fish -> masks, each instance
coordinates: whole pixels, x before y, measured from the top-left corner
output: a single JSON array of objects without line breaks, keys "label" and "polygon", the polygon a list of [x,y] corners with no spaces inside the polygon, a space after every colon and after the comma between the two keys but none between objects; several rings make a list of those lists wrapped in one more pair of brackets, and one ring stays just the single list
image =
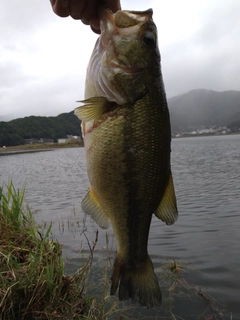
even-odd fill
[{"label": "fish", "polygon": [[139,11],[120,10],[113,14],[108,8],[102,8],[100,14],[100,21],[101,34],[97,40],[87,68],[85,87],[85,96],[81,106],[75,109],[75,113],[81,121],[82,130],[86,155],[86,165],[90,186],[82,202],[82,208],[101,228],[106,229],[111,225],[116,239],[116,254],[112,270],[110,294],[114,296],[118,290],[119,300],[130,300],[143,306],[151,307],[160,305],[162,298],[160,287],[147,249],[150,226],[153,214],[170,226],[177,220],[178,214],[177,205],[170,164],[171,140],[170,118],[161,69],[160,55],[158,44],[157,28],[153,21],[153,10]]}]

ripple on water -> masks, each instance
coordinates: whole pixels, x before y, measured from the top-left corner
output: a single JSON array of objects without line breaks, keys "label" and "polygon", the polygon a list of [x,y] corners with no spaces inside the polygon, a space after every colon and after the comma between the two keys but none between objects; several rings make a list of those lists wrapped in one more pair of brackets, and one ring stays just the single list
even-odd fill
[{"label": "ripple on water", "polygon": [[[240,299],[240,257],[239,253],[240,233],[239,197],[240,191],[240,159],[239,155],[240,145],[240,136],[227,136],[223,137],[212,137],[181,139],[172,139],[172,168],[179,210],[179,219],[173,226],[167,226],[154,216],[149,238],[149,252],[154,261],[154,265],[157,269],[164,265],[166,258],[169,264],[173,259],[179,262],[185,262],[190,271],[185,278],[192,286],[205,289],[228,308],[233,315],[232,319],[240,319],[239,303]],[[26,180],[26,199],[32,209],[37,211],[36,217],[37,221],[53,221],[53,230],[59,240],[63,245],[63,251],[66,258],[66,265],[72,270],[82,263],[83,249],[88,251],[88,245],[82,233],[82,228],[74,227],[74,219],[81,225],[84,218],[81,208],[81,201],[88,186],[88,180],[86,172],[85,154],[82,148],[56,150],[51,152],[15,155],[0,157],[0,184],[12,179],[16,188],[21,188]],[[106,260],[103,248],[106,244],[106,233],[99,229],[99,238],[95,253],[96,258],[94,262],[102,268]],[[185,320],[186,310],[189,314],[194,311],[189,309],[191,302],[180,295],[174,299],[174,312],[183,314]],[[94,242],[96,226],[88,221],[87,226],[87,233],[90,243]],[[65,220],[65,227],[64,232],[58,224]],[[71,227],[69,232],[67,223],[70,216]],[[94,280],[96,284],[99,278],[99,273]],[[115,250],[110,251],[113,260]],[[187,314],[191,320],[196,318]],[[201,305],[200,309],[205,308]]]}]

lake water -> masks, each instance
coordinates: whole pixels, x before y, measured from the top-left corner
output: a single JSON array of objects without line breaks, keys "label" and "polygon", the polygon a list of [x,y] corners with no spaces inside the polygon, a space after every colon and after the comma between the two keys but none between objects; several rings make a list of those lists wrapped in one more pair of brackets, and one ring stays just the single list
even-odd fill
[{"label": "lake water", "polygon": [[[178,203],[179,219],[174,225],[168,226],[153,216],[149,239],[149,253],[153,261],[163,294],[163,306],[150,310],[136,306],[129,311],[109,316],[109,319],[117,319],[120,314],[130,319],[240,319],[240,179],[240,135],[226,136],[182,138],[172,140],[172,169]],[[26,189],[26,201],[33,210],[37,221],[53,222],[53,232],[63,247],[63,253],[66,260],[66,272],[71,273],[76,271],[89,253],[88,244],[94,242],[96,229],[99,229],[98,242],[94,252],[93,269],[89,282],[88,292],[99,294],[105,278],[106,263],[110,260],[111,265],[115,254],[115,243],[111,229],[107,232],[110,250],[106,251],[106,232],[98,228],[88,217],[85,221],[81,206],[81,201],[88,186],[84,148],[70,148],[44,152],[4,156],[0,158],[0,185],[12,179],[16,188],[22,188],[25,181]],[[178,263],[182,273],[173,277],[166,270],[174,260]]]}]

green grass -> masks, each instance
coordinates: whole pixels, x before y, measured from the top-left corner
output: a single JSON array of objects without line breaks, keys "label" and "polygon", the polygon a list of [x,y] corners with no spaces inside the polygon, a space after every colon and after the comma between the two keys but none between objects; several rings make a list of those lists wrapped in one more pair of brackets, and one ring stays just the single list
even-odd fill
[{"label": "green grass", "polygon": [[60,243],[54,241],[51,232],[51,225],[45,230],[40,226],[35,223],[32,212],[27,206],[23,207],[24,194],[24,190],[20,191],[15,189],[11,182],[7,185],[0,188],[0,311],[1,319],[69,319],[79,318],[86,310],[86,303],[82,297],[82,292],[86,279],[85,275],[89,266],[87,263],[78,273],[72,276],[64,276],[64,262],[62,256]]},{"label": "green grass", "polygon": [[[26,204],[24,206],[24,190],[16,190],[11,182],[7,185],[3,185],[0,189],[0,320],[46,319],[50,320],[59,319],[63,320],[82,319],[96,320],[105,319],[117,309],[118,299],[112,298],[113,303],[109,303],[106,290],[108,282],[106,274],[105,291],[100,303],[95,297],[86,295],[83,299],[85,288],[87,285],[92,266],[93,254],[98,238],[98,232],[96,232],[96,237],[94,243],[90,244],[88,239],[84,232],[89,251],[88,259],[85,259],[80,268],[74,275],[64,275],[64,261],[62,254],[61,246],[54,238],[51,231],[51,226],[41,225],[36,224],[33,213]],[[72,228],[69,224],[67,228]]]}]

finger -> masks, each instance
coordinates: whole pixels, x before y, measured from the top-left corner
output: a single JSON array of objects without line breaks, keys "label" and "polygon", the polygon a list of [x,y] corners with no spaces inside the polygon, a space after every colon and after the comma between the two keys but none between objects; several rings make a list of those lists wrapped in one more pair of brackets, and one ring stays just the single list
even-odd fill
[{"label": "finger", "polygon": [[90,24],[92,31],[98,34],[100,34],[101,33],[100,28],[100,22],[98,17],[93,17],[90,22]]},{"label": "finger", "polygon": [[83,10],[82,17],[82,22],[87,25],[89,25],[91,20],[93,17],[97,17],[98,13],[98,9],[97,0],[88,0]]},{"label": "finger", "polygon": [[52,7],[53,7],[56,1],[57,0],[50,0]]},{"label": "finger", "polygon": [[70,14],[73,19],[82,19],[82,15],[85,5],[86,7],[87,0],[81,0],[83,1],[77,0],[70,0]]},{"label": "finger", "polygon": [[50,0],[53,10],[58,16],[62,17],[66,17],[70,15],[69,5],[69,1],[67,0]]},{"label": "finger", "polygon": [[97,34],[101,34],[101,33],[100,29],[95,29],[92,25],[90,26],[92,31]]},{"label": "finger", "polygon": [[112,12],[116,12],[116,11],[121,9],[120,2],[120,0],[101,0],[103,1],[95,0],[88,0],[83,10],[82,17],[82,22],[85,24],[91,24],[92,27],[97,30],[100,30],[99,23],[99,21],[97,21],[99,13],[99,8],[103,6],[104,7],[108,7]]},{"label": "finger", "polygon": [[102,2],[104,6],[109,8],[114,13],[119,10],[121,10],[120,0],[106,0],[102,1]]}]

